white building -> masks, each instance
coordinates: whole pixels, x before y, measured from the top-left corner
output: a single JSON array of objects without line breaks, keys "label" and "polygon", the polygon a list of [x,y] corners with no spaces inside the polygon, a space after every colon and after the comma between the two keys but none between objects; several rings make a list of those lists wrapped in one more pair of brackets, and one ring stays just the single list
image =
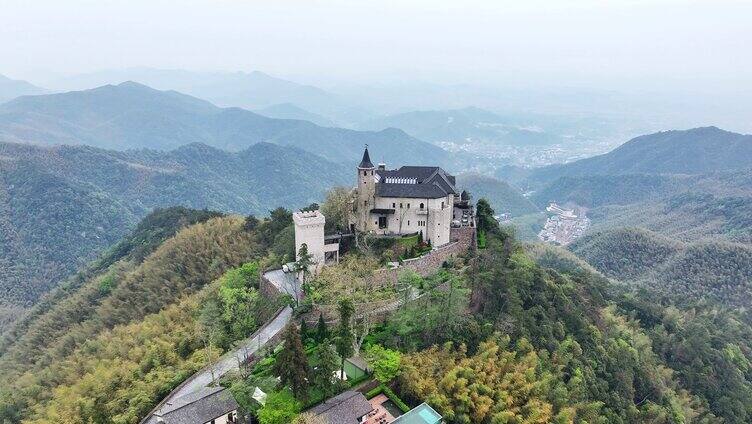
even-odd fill
[{"label": "white building", "polygon": [[326,264],[338,262],[339,248],[339,243],[327,243],[325,240],[324,230],[325,226],[325,216],[317,210],[315,211],[303,211],[293,213],[293,218],[295,229],[295,244],[296,260],[299,260],[299,253],[303,244],[306,244],[308,252],[312,257],[311,259],[314,263],[314,268],[310,271],[315,274]]},{"label": "white building", "polygon": [[367,147],[357,168],[357,182],[356,193],[353,199],[353,216],[350,230],[388,235],[400,235],[421,233],[424,239],[434,246],[440,246],[450,242],[450,228],[452,223],[455,198],[458,194],[455,185],[455,177],[448,174],[440,167],[418,166],[406,166],[393,170],[387,170],[384,163],[375,168],[370,159]]}]

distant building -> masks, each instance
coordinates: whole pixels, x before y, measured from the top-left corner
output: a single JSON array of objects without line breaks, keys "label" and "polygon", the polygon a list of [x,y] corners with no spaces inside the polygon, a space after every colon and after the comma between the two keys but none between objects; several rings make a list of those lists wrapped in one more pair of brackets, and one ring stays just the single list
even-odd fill
[{"label": "distant building", "polygon": [[350,390],[348,390],[306,411],[321,418],[329,424],[352,424],[363,423],[367,421],[368,414],[373,411],[373,407],[368,401],[362,393]]},{"label": "distant building", "polygon": [[434,246],[440,246],[450,242],[450,228],[453,220],[455,199],[459,197],[455,185],[455,177],[447,173],[441,167],[423,166],[406,166],[393,170],[387,170],[385,164],[379,164],[378,168],[372,164],[367,146],[361,161],[357,168],[356,187],[352,202],[353,216],[350,224],[352,231],[370,232],[386,235],[401,235],[419,233]]},{"label": "distant building", "polygon": [[148,423],[180,424],[223,424],[239,422],[238,417],[238,405],[231,393],[223,387],[205,387],[197,391],[178,398],[171,402],[164,404],[161,408],[154,412]]}]

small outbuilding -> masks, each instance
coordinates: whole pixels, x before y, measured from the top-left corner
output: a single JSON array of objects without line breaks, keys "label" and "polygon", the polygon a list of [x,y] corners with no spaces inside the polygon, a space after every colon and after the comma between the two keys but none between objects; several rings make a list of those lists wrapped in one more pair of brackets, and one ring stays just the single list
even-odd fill
[{"label": "small outbuilding", "polygon": [[204,424],[208,423],[217,424],[238,423],[238,404],[230,392],[222,387],[205,387],[199,390],[180,397],[164,405],[156,411],[148,422],[171,424]]},{"label": "small outbuilding", "polygon": [[348,390],[308,410],[308,412],[323,419],[327,424],[354,424],[364,422],[369,413],[373,412],[373,408],[363,394],[359,392]]}]

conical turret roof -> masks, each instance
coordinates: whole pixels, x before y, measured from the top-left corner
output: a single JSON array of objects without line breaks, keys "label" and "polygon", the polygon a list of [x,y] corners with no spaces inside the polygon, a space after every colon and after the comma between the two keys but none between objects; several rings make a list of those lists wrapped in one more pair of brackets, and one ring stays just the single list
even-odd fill
[{"label": "conical turret roof", "polygon": [[361,163],[359,164],[359,168],[374,168],[374,166],[371,161],[367,146],[366,145]]}]

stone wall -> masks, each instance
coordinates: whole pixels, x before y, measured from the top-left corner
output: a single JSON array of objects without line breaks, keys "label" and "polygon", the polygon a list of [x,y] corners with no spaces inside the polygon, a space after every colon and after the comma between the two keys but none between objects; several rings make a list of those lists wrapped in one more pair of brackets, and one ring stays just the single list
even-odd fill
[{"label": "stone wall", "polygon": [[389,269],[381,269],[376,271],[373,277],[373,283],[379,285],[396,284],[400,273],[404,270],[411,270],[424,277],[431,275],[449,258],[458,256],[476,248],[475,228],[471,227],[463,227],[459,228],[452,228],[450,235],[452,242],[449,244],[436,249],[418,258],[411,259],[404,261],[402,265],[397,268]]},{"label": "stone wall", "polygon": [[[379,322],[384,320],[388,314],[394,310],[399,306],[399,302],[392,300],[374,302],[355,305],[355,316],[361,316],[367,313],[371,322]],[[302,315],[302,319],[306,321],[310,328],[316,325],[321,314],[324,318],[327,323],[332,325],[339,322],[338,305],[317,305],[312,305],[311,310]]]},{"label": "stone wall", "polygon": [[262,296],[266,299],[270,300],[274,300],[281,296],[282,294],[278,288],[262,274],[260,278],[259,287],[259,291]]}]

